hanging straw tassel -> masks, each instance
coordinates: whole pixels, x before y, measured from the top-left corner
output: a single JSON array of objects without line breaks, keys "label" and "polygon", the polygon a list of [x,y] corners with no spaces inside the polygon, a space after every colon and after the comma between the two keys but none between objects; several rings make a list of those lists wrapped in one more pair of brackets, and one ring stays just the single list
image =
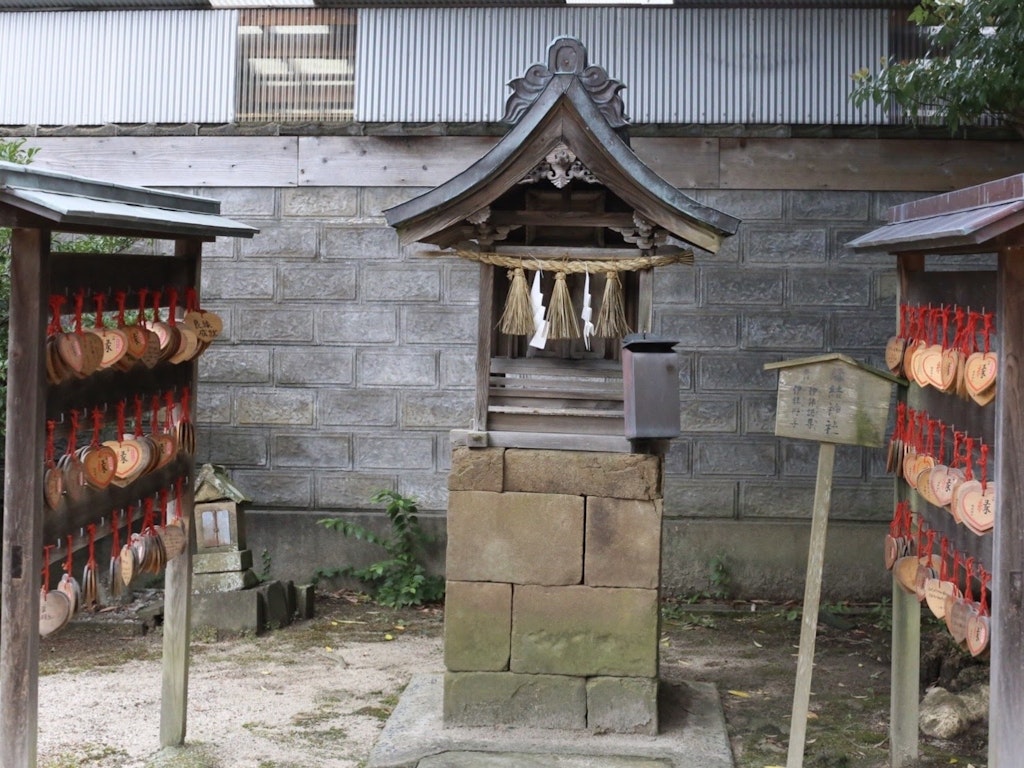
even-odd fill
[{"label": "hanging straw tassel", "polygon": [[572,339],[580,337],[580,330],[566,282],[566,273],[558,272],[555,276],[555,282],[547,317],[549,325],[548,339]]},{"label": "hanging straw tassel", "polygon": [[511,284],[504,309],[500,321],[500,329],[502,333],[509,335],[532,335],[536,331],[530,297],[530,292],[525,275],[524,269],[518,267],[507,272]]},{"label": "hanging straw tassel", "polygon": [[604,338],[621,338],[628,334],[631,330],[626,319],[624,310],[623,295],[618,273],[613,271],[606,273],[606,281],[601,308],[598,314],[596,325],[595,335]]}]

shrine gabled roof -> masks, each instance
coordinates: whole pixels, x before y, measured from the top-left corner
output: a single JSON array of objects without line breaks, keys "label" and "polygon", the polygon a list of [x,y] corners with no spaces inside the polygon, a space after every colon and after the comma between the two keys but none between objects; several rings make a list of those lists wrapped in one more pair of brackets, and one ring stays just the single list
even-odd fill
[{"label": "shrine gabled roof", "polygon": [[695,201],[668,183],[637,156],[617,129],[626,125],[618,93],[624,86],[608,77],[601,67],[586,66],[586,49],[574,38],[559,38],[549,48],[549,67],[537,63],[511,85],[517,90],[509,99],[505,120],[519,116],[513,127],[487,154],[463,172],[425,194],[385,211],[387,222],[397,230],[403,244],[418,241],[452,245],[466,221],[523,180],[557,150],[566,148],[594,179],[633,209],[638,215],[682,241],[714,253],[724,238],[735,233],[740,220]]},{"label": "shrine gabled roof", "polygon": [[212,239],[217,236],[253,237],[259,230],[219,215],[220,205],[217,200],[170,192],[110,183],[0,161],[0,224],[78,232],[113,232],[144,237],[196,237]]},{"label": "shrine gabled roof", "polygon": [[889,210],[889,223],[850,242],[849,247],[858,250],[885,250],[893,253],[910,252],[954,252],[977,251],[1024,225],[1024,173],[897,206]]}]

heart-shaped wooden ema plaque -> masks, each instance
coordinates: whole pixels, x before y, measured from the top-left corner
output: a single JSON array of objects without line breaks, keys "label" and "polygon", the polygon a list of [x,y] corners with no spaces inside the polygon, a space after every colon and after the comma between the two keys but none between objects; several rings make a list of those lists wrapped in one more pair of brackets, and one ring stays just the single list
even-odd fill
[{"label": "heart-shaped wooden ema plaque", "polygon": [[924,367],[928,348],[923,342],[920,342],[917,347],[911,359],[911,366],[912,380],[922,387],[930,386],[930,382],[926,375]]},{"label": "heart-shaped wooden ema plaque", "polygon": [[921,361],[919,367],[923,377],[927,384],[941,390],[943,381],[942,371],[943,359],[943,351],[941,345],[935,344],[926,348],[921,354]]},{"label": "heart-shaped wooden ema plaque", "polygon": [[988,648],[990,636],[990,624],[988,616],[983,615],[979,612],[970,617],[967,624],[966,640],[968,649],[971,654],[976,657],[984,653]]},{"label": "heart-shaped wooden ema plaque", "polygon": [[913,487],[916,480],[916,461],[918,455],[914,449],[907,445],[903,458],[902,464],[903,476],[907,483]]},{"label": "heart-shaped wooden ema plaque", "polygon": [[201,342],[209,344],[223,332],[223,321],[220,316],[213,312],[199,310],[187,312],[182,323],[194,331]]},{"label": "heart-shaped wooden ema plaque", "polygon": [[119,557],[120,563],[120,576],[123,583],[126,587],[130,584],[136,572],[137,564],[134,550],[131,545],[126,543],[122,547]]},{"label": "heart-shaped wooden ema plaque", "polygon": [[107,368],[113,366],[123,358],[128,350],[128,340],[126,334],[119,329],[107,328],[90,329],[89,333],[98,337],[103,347],[103,352],[99,368]]},{"label": "heart-shaped wooden ema plaque", "polygon": [[54,466],[47,466],[44,472],[44,500],[48,509],[53,512],[61,511],[65,503],[64,490],[64,482],[63,473]]},{"label": "heart-shaped wooden ema plaque", "polygon": [[71,373],[79,377],[84,375],[85,362],[82,341],[79,335],[71,333],[61,333],[56,336],[56,349],[60,357]]},{"label": "heart-shaped wooden ema plaque", "polygon": [[928,580],[925,584],[925,602],[933,614],[939,619],[944,619],[948,597],[960,597],[960,589],[951,581],[934,578]]},{"label": "heart-shaped wooden ema plaque", "polygon": [[116,474],[118,463],[118,457],[110,447],[105,445],[91,446],[82,457],[86,475],[86,479],[90,486],[97,489],[105,489],[110,485]]},{"label": "heart-shaped wooden ema plaque", "polygon": [[66,572],[58,585],[57,590],[67,596],[70,606],[70,612],[72,616],[77,612],[81,604],[81,589],[79,584],[75,578]]},{"label": "heart-shaped wooden ema plaque", "polygon": [[885,350],[884,357],[887,368],[895,375],[902,376],[903,366],[903,358],[906,348],[906,340],[898,336],[893,336],[888,341]]},{"label": "heart-shaped wooden ema plaque", "polygon": [[958,468],[951,468],[945,465],[935,465],[929,477],[930,490],[937,506],[948,507],[951,502],[955,488],[964,481],[964,472]]},{"label": "heart-shaped wooden ema plaque", "polygon": [[81,343],[83,358],[83,375],[90,375],[100,369],[104,355],[104,346],[102,341],[95,333],[83,332],[79,335]]},{"label": "heart-shaped wooden ema plaque", "polygon": [[945,621],[948,629],[955,642],[959,644],[965,644],[969,620],[976,610],[975,605],[964,598],[954,599],[952,603],[946,607]]},{"label": "heart-shaped wooden ema plaque", "polygon": [[187,537],[183,523],[179,520],[171,521],[170,523],[159,531],[167,561],[174,559],[184,551],[187,543]]},{"label": "heart-shaped wooden ema plaque", "polygon": [[956,387],[958,370],[962,364],[960,351],[953,348],[945,349],[942,355],[942,363],[940,373],[940,389],[945,392],[950,393],[954,392]]},{"label": "heart-shaped wooden ema plaque", "polygon": [[190,360],[197,355],[200,347],[200,343],[198,337],[192,329],[185,326],[179,326],[178,329],[180,336],[180,340],[178,349],[175,354],[170,357],[170,362],[175,364],[185,362]]},{"label": "heart-shaped wooden ema plaque", "polygon": [[950,510],[955,520],[959,523],[963,523],[964,503],[963,498],[968,494],[976,492],[980,494],[983,490],[980,482],[976,478],[971,480],[966,480],[958,485],[954,490],[950,506]]},{"label": "heart-shaped wooden ema plaque", "polygon": [[111,449],[117,458],[117,466],[113,483],[123,487],[137,478],[148,465],[148,449],[141,442],[134,439],[126,439],[119,441],[107,441],[103,445]]},{"label": "heart-shaped wooden ema plaque", "polygon": [[63,592],[55,591],[47,591],[45,589],[41,592],[40,600],[39,633],[44,637],[49,635],[65,626],[71,618],[71,607],[68,598]]},{"label": "heart-shaped wooden ema plaque", "polygon": [[893,573],[896,581],[907,594],[916,594],[916,584],[918,569],[926,559],[911,555],[898,558],[893,567]]},{"label": "heart-shaped wooden ema plaque", "polygon": [[980,406],[986,406],[994,400],[996,395],[996,388],[993,384],[993,386],[979,393],[969,393],[970,398]]},{"label": "heart-shaped wooden ema plaque", "polygon": [[968,357],[964,368],[965,383],[970,394],[976,394],[984,391],[995,385],[998,369],[998,361],[994,352],[983,353],[975,352]]},{"label": "heart-shaped wooden ema plaque", "polygon": [[162,350],[160,344],[160,340],[156,333],[147,329],[146,332],[146,346],[143,352],[139,357],[140,360],[146,368],[153,368],[161,361],[162,355]]},{"label": "heart-shaped wooden ema plaque", "polygon": [[918,342],[908,343],[904,352],[903,367],[904,374],[909,381],[917,381],[914,377],[913,359],[919,351],[923,349],[926,345],[924,341],[916,341]]},{"label": "heart-shaped wooden ema plaque", "polygon": [[931,476],[938,467],[927,467],[919,473],[916,479],[915,484],[916,489],[921,496],[930,504],[939,506],[931,488]]},{"label": "heart-shaped wooden ema plaque", "polygon": [[974,485],[975,481],[971,481],[971,486],[963,491],[963,486],[957,498],[962,523],[978,535],[983,535],[992,529],[994,524],[996,505],[995,485],[989,484],[982,490],[981,484]]}]

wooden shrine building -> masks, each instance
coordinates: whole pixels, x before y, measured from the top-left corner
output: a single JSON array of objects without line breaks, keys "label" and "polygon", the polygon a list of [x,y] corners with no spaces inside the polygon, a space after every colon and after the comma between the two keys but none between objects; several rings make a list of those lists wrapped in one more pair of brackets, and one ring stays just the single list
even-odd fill
[{"label": "wooden shrine building", "polygon": [[481,263],[475,412],[471,429],[454,433],[449,490],[445,648],[444,719],[449,725],[504,725],[657,734],[658,639],[663,457],[667,439],[679,433],[679,375],[671,340],[651,338],[654,267],[693,260],[693,247],[713,253],[738,228],[738,220],[696,202],[667,183],[630,150],[620,84],[588,61],[581,42],[561,37],[550,44],[547,64],[535,64],[513,83],[504,118],[514,126],[482,159],[438,187],[385,213],[403,243],[422,242]]}]

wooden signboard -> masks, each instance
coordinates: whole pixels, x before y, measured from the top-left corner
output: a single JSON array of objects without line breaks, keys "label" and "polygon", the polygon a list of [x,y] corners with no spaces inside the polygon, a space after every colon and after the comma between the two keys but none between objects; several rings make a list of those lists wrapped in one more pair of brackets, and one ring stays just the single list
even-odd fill
[{"label": "wooden signboard", "polygon": [[827,528],[836,443],[880,447],[884,444],[893,386],[902,381],[891,374],[873,369],[841,354],[829,354],[764,365],[766,370],[778,369],[780,373],[777,400],[776,435],[818,441],[820,445],[802,614],[801,635],[791,721],[787,768],[802,768]]},{"label": "wooden signboard", "polygon": [[830,354],[764,365],[766,370],[779,369],[779,378],[775,435],[833,443],[878,447],[885,444],[892,386],[900,380],[886,372],[873,369],[841,354]]}]

